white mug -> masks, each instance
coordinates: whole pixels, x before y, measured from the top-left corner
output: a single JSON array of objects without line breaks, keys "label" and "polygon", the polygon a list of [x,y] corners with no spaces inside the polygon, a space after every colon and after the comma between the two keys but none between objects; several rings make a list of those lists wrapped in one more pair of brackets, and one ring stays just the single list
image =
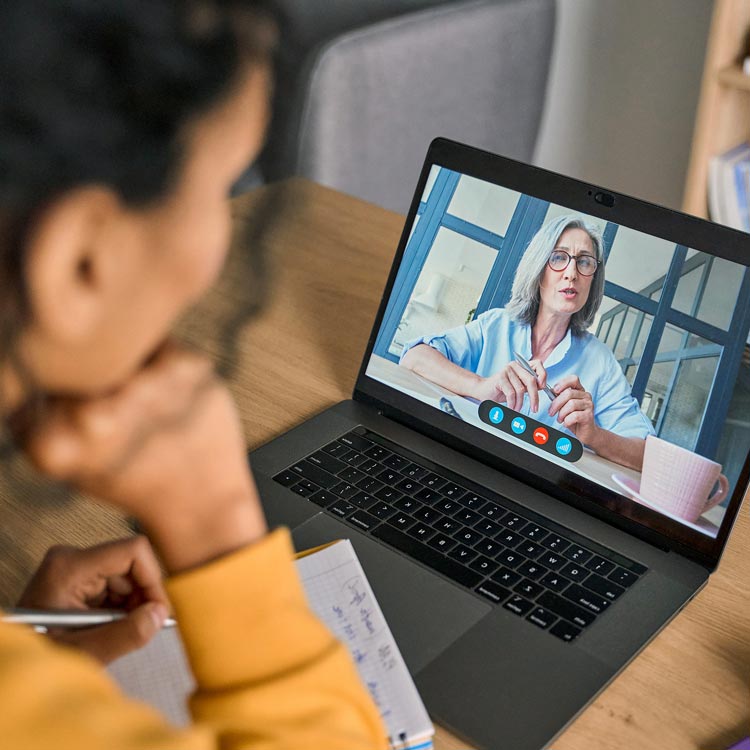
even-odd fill
[{"label": "white mug", "polygon": [[[726,497],[729,489],[728,480],[721,472],[722,465],[698,454],[654,436],[647,436],[639,494],[651,504],[693,523],[705,512],[719,503]],[[719,485],[715,493],[709,496],[717,480]]]}]

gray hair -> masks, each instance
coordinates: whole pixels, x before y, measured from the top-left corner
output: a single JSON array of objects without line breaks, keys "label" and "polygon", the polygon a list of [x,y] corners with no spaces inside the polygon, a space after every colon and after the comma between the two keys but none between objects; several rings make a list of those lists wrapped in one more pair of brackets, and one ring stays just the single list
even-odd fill
[{"label": "gray hair", "polygon": [[522,257],[517,269],[512,288],[511,298],[505,308],[514,320],[534,326],[540,305],[540,284],[551,253],[563,232],[570,228],[580,229],[587,233],[591,240],[599,264],[593,276],[588,298],[582,309],[572,315],[570,322],[571,333],[580,335],[590,327],[603,299],[605,276],[604,272],[603,239],[598,228],[573,215],[565,215],[552,220],[540,228],[532,239]]}]

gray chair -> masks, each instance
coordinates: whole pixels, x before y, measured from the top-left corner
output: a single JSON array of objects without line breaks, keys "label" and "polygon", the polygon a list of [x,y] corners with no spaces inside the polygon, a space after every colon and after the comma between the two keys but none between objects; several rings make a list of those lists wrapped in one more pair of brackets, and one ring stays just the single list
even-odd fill
[{"label": "gray chair", "polygon": [[542,114],[555,24],[555,0],[475,0],[459,2],[331,0],[321,3],[287,0],[287,10],[297,43],[279,74],[280,97],[270,137],[260,163],[264,178],[269,181],[297,174],[400,212],[406,212],[428,143],[436,136],[445,136],[522,160],[531,161]]}]

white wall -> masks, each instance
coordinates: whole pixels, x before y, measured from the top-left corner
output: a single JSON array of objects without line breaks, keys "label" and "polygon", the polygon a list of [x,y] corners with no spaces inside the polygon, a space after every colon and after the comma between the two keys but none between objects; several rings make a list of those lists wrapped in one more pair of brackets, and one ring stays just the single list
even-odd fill
[{"label": "white wall", "polygon": [[628,194],[679,209],[681,203],[712,8],[712,0],[558,0],[557,27],[545,115],[540,132],[535,161],[538,165]]}]

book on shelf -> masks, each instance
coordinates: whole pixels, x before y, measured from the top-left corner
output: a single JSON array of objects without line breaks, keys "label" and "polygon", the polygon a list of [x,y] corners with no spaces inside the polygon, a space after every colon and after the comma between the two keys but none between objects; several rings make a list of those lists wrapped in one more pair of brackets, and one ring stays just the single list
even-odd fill
[{"label": "book on shelf", "polygon": [[715,222],[746,232],[750,232],[750,143],[742,143],[724,153],[712,157],[709,163],[708,190],[708,197],[710,218]]}]

